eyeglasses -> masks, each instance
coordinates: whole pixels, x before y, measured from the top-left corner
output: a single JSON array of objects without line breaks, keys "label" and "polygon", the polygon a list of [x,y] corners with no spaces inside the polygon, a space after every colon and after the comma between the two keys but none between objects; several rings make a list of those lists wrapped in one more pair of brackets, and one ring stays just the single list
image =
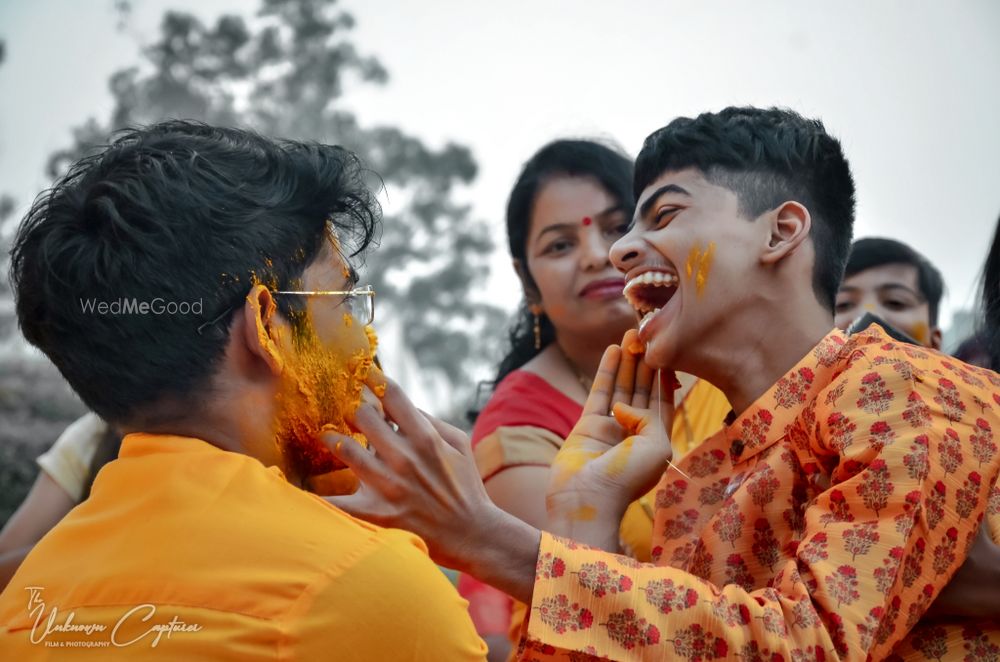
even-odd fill
[{"label": "eyeglasses", "polygon": [[370,325],[374,319],[374,304],[375,292],[371,285],[346,291],[274,291],[273,294],[284,295],[315,296],[340,296],[344,298],[334,306],[346,305],[350,315],[364,326]]},{"label": "eyeglasses", "polygon": [[[333,307],[345,305],[353,318],[364,326],[370,325],[374,319],[374,306],[375,290],[368,284],[367,286],[346,291],[271,291],[275,295],[316,296],[336,296],[343,297]],[[202,336],[203,330],[218,323],[233,311],[236,306],[231,306],[214,319],[204,323],[197,328],[197,333]]]}]

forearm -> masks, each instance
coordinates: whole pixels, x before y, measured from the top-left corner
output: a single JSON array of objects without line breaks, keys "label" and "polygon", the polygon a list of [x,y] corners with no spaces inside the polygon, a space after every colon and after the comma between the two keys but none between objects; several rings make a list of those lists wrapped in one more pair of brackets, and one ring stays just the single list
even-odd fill
[{"label": "forearm", "polygon": [[526,604],[531,604],[541,532],[537,529],[495,506],[474,533],[469,555],[463,561],[463,570],[474,577],[499,589]]}]

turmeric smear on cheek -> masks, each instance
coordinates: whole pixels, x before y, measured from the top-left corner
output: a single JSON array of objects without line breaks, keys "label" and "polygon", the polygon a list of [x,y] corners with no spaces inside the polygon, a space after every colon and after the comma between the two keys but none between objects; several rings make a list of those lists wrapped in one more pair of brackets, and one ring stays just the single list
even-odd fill
[{"label": "turmeric smear on cheek", "polygon": [[685,269],[686,277],[695,279],[696,293],[699,297],[703,292],[709,276],[714,258],[714,254],[716,246],[715,242],[710,242],[706,250],[702,251],[699,245],[694,246],[690,251],[686,262]]},{"label": "turmeric smear on cheek", "polygon": [[929,330],[927,324],[918,321],[911,330],[911,334],[915,340],[922,344],[926,345],[928,341]]},{"label": "turmeric smear on cheek", "polygon": [[363,386],[372,366],[377,337],[370,327],[365,328],[368,346],[346,357],[322,345],[313,330],[311,320],[307,317],[301,321],[295,332],[296,350],[289,359],[282,387],[277,397],[278,409],[275,424],[275,434],[281,448],[288,458],[304,477],[327,473],[344,467],[320,439],[322,432],[333,432],[348,436],[367,448],[367,441],[363,435],[352,429],[348,421],[360,405]]}]

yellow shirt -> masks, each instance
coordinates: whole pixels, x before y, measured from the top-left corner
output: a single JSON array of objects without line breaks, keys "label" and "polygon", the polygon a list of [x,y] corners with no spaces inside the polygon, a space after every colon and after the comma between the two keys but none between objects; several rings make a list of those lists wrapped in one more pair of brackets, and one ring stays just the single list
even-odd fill
[{"label": "yellow shirt", "polygon": [[119,458],[100,470],[90,498],[74,509],[38,543],[0,596],[0,659],[21,661],[46,659],[271,660],[483,660],[486,649],[474,630],[464,602],[426,554],[424,543],[413,534],[374,526],[352,518],[321,499],[289,484],[277,468],[267,468],[251,457],[221,450],[198,439],[134,434],[125,438]]},{"label": "yellow shirt", "polygon": [[1000,657],[1000,624],[957,619],[928,622],[923,614],[967,556],[982,517],[995,537],[1000,528],[1000,454],[994,434],[1000,429],[1000,376],[930,351],[895,342],[875,327],[847,338],[835,330],[734,422],[676,463],[686,476],[668,468],[657,490],[651,565],[543,534],[532,601],[519,659],[708,660],[985,660]]}]

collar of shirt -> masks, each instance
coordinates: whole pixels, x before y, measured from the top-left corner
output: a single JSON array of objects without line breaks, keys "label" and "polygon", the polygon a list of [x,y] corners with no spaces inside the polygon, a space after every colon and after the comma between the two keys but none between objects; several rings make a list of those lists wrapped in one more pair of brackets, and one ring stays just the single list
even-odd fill
[{"label": "collar of shirt", "polygon": [[728,420],[724,433],[728,442],[731,462],[735,466],[749,460],[784,437],[788,429],[802,411],[831,380],[842,360],[842,354],[847,343],[845,333],[835,328],[768,390],[741,414]]},{"label": "collar of shirt", "polygon": [[[206,441],[196,438],[181,436],[145,433],[131,433],[123,437],[118,459],[135,458],[152,455],[185,453],[192,454],[210,454],[214,456],[229,455],[234,460],[260,462],[255,458],[245,454],[225,450]],[[287,481],[286,477],[280,468],[272,465],[264,468]]]}]

